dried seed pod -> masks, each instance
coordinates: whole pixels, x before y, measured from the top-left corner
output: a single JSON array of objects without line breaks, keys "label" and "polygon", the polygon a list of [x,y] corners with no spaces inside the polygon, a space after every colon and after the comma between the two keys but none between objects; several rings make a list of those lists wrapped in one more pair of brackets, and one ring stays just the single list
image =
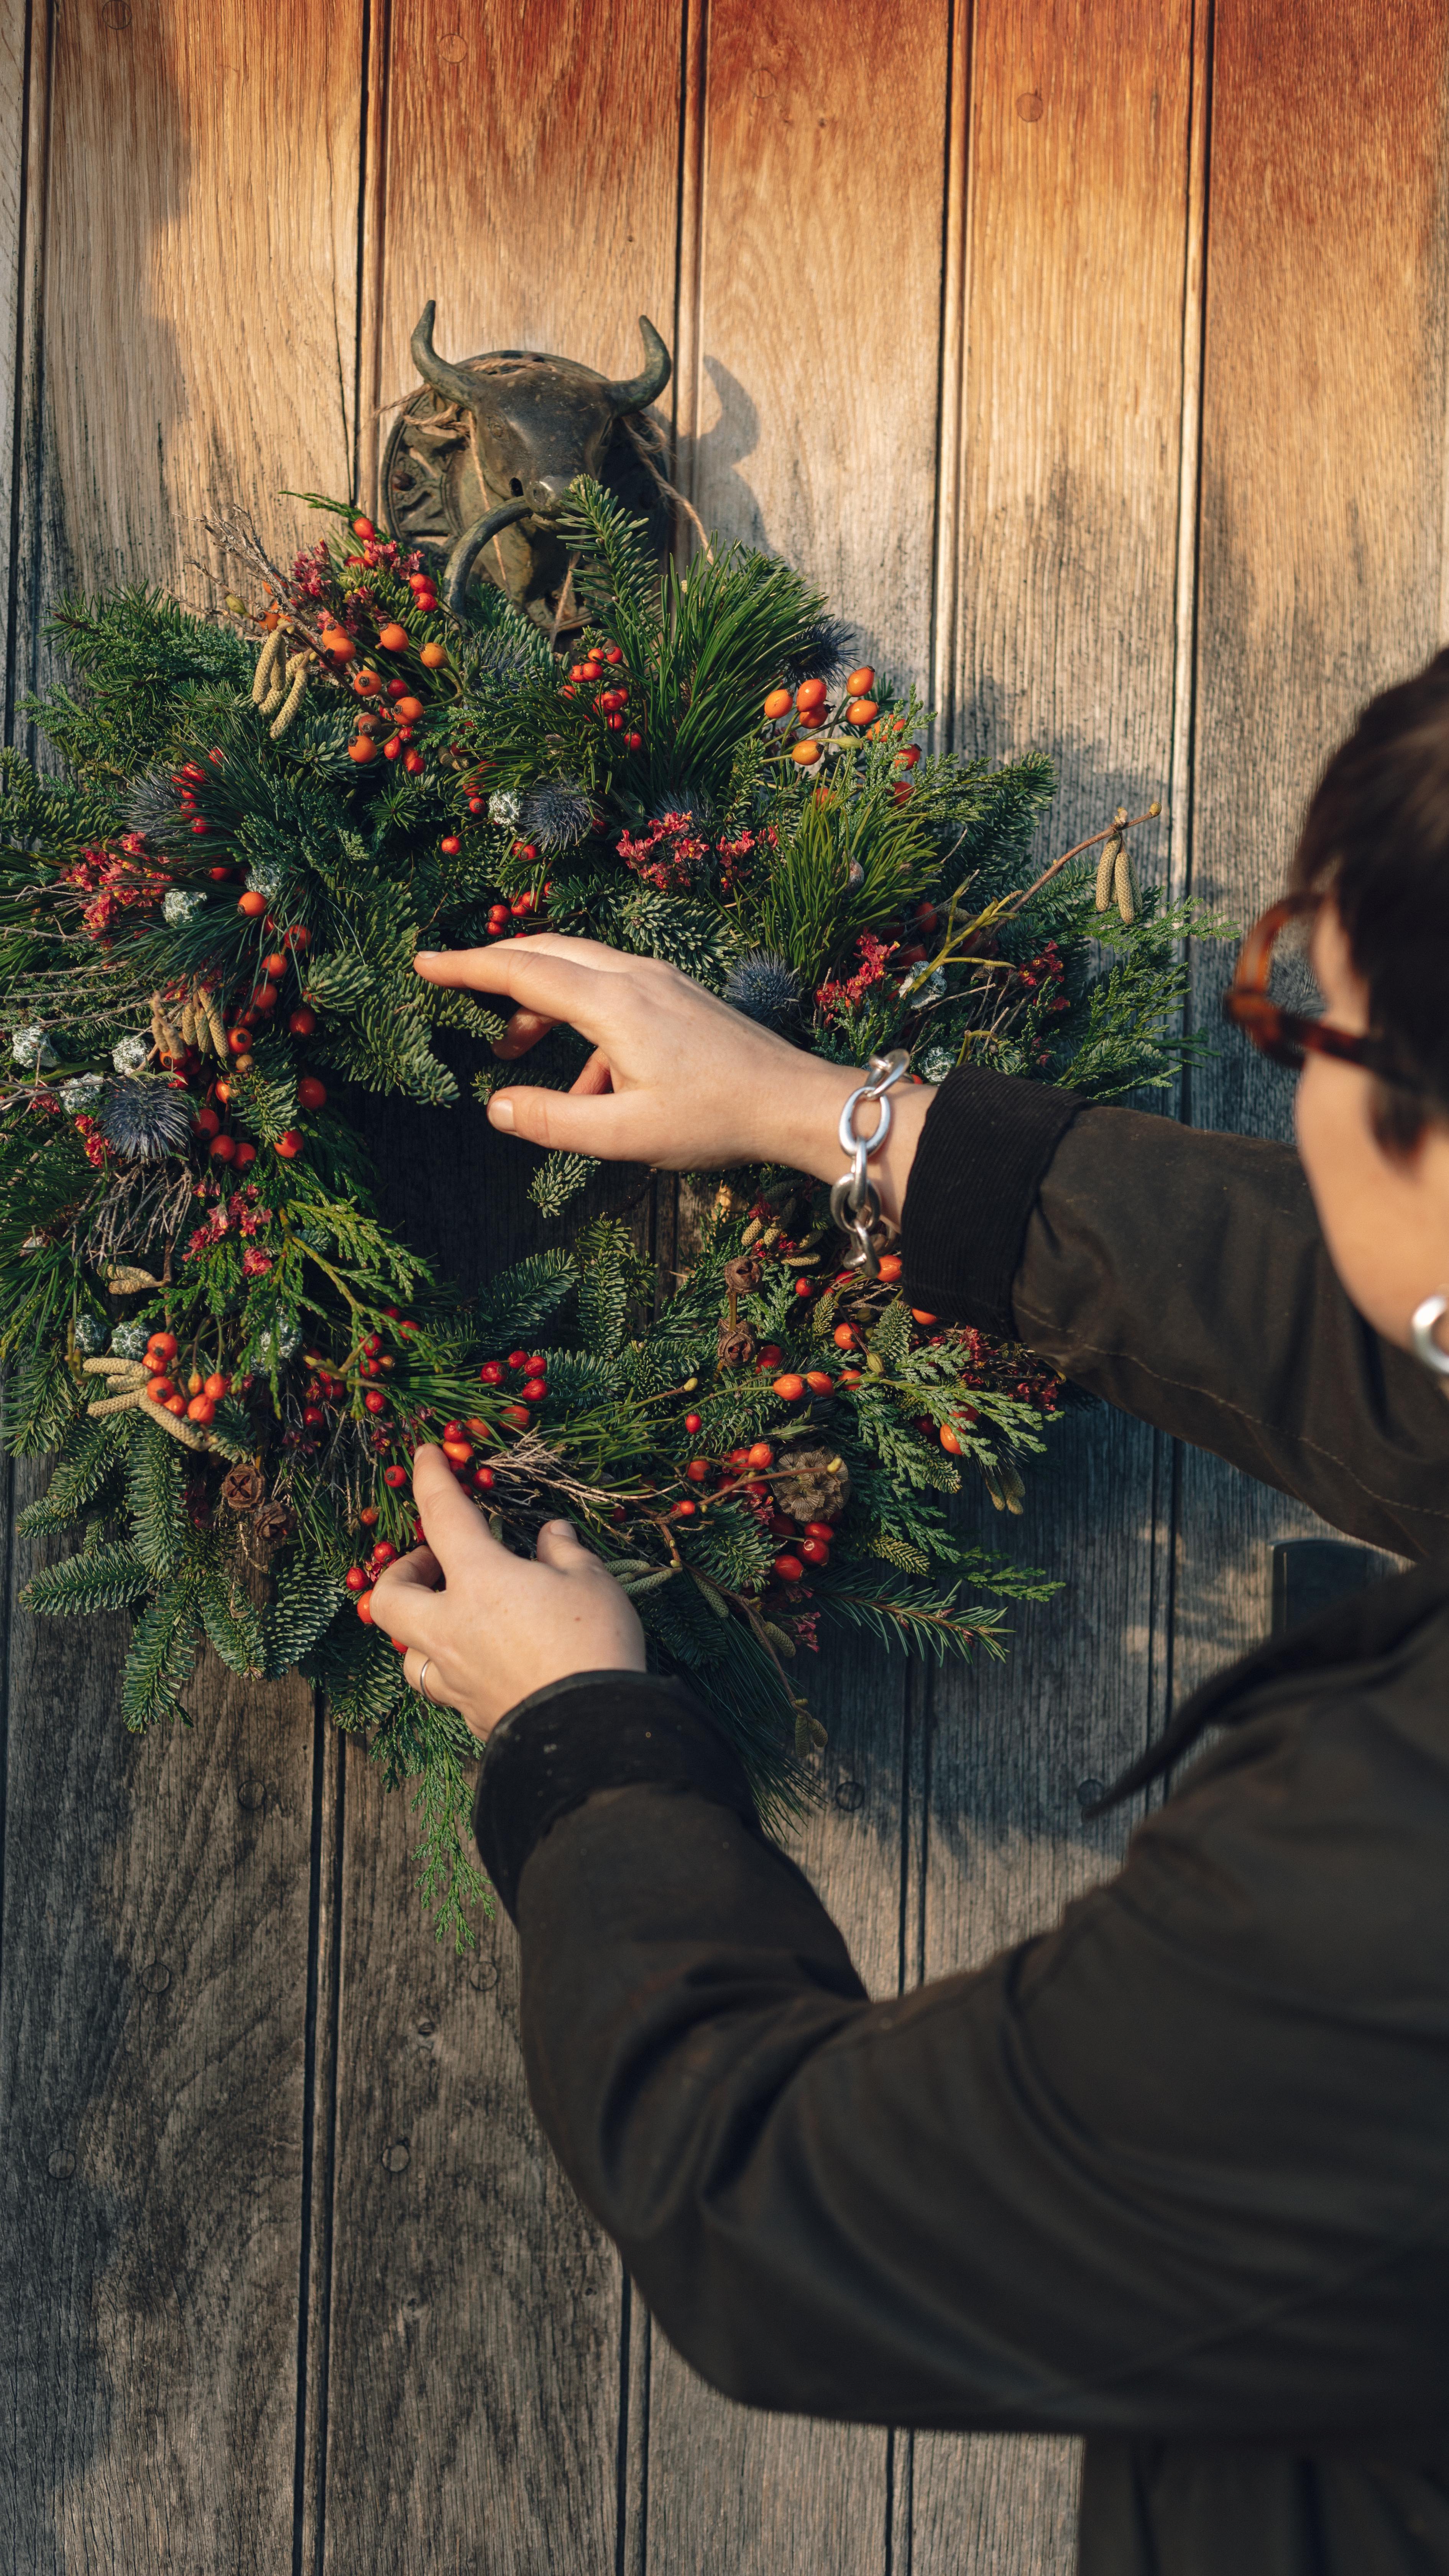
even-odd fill
[{"label": "dried seed pod", "polygon": [[107,1283],[110,1293],[117,1295],[131,1294],[143,1289],[159,1289],[165,1284],[146,1270],[133,1264],[115,1264],[107,1271]]},{"label": "dried seed pod", "polygon": [[843,1511],[852,1491],[849,1471],[840,1455],[824,1445],[794,1446],[770,1482],[778,1510],[798,1520],[835,1519]]},{"label": "dried seed pod", "polygon": [[283,1501],[271,1500],[260,1505],[255,1513],[252,1525],[253,1532],[260,1544],[270,1547],[286,1543],[296,1534],[295,1516]]},{"label": "dried seed pod", "polygon": [[731,1295],[747,1294],[758,1285],[761,1274],[761,1263],[757,1260],[745,1257],[739,1257],[726,1262],[723,1269],[724,1284]]},{"label": "dried seed pod", "polygon": [[221,1489],[221,1500],[231,1510],[238,1513],[256,1510],[265,1497],[265,1480],[259,1468],[248,1460],[233,1466],[224,1480]]},{"label": "dried seed pod", "polygon": [[1118,911],[1124,924],[1130,925],[1136,918],[1136,891],[1129,857],[1125,844],[1120,842],[1115,856],[1114,879],[1114,891]]},{"label": "dried seed pod", "polygon": [[721,1368],[748,1364],[755,1358],[757,1346],[755,1336],[747,1325],[740,1323],[731,1324],[726,1316],[721,1319],[717,1341],[717,1361]]}]

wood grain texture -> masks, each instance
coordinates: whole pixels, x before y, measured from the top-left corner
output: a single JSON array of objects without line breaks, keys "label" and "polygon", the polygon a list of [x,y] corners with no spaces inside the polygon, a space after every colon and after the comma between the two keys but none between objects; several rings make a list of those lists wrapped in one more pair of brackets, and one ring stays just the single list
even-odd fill
[{"label": "wood grain texture", "polygon": [[0,491],[4,491],[0,509],[0,729],[4,729],[9,710],[17,605],[11,590],[14,544],[12,504],[18,497],[15,489],[19,424],[17,406],[21,369],[27,121],[30,104],[30,9],[27,0],[0,0],[0,458]]},{"label": "wood grain texture", "polygon": [[[1449,92],[1449,23],[1432,0],[1383,12],[1357,0],[1312,23],[1286,2],[1232,0],[1217,8],[1204,382],[1203,485],[1192,880],[1203,898],[1245,924],[1280,890],[1305,802],[1324,760],[1370,693],[1419,666],[1443,639],[1446,349],[1445,115]],[[1273,1540],[1320,1533],[1317,1517],[1196,1452],[1183,1453],[1172,1673],[1178,1695],[1268,1630]],[[1217,1060],[1190,1085],[1195,1123],[1289,1136],[1293,1080],[1226,1033]],[[1211,1027],[1233,950],[1199,948],[1195,1008]]]},{"label": "wood grain texture", "polygon": [[[4,2128],[0,2293],[6,2323],[0,2429],[0,2545],[6,2565],[48,2576],[85,2569],[132,2576],[223,2568],[266,2576],[291,2559],[304,1999],[311,1791],[310,1702],[298,1683],[244,1687],[215,1669],[198,1677],[201,1723],[135,1742],[116,1718],[124,1622],[38,1622],[19,1615],[10,1654],[0,2075]],[[18,1475],[22,1501],[45,1477],[31,1466]],[[28,1574],[34,1551],[20,1549],[17,1577]]]},{"label": "wood grain texture", "polygon": [[582,2212],[537,2128],[527,2097],[517,2035],[517,1943],[505,1920],[483,1928],[477,1953],[465,1961],[428,1939],[411,1885],[408,1812],[355,1745],[348,1746],[325,2543],[324,2565],[346,2576],[362,2562],[382,2576],[411,2576],[421,2565],[531,2576],[541,2567],[591,2570],[613,2564],[619,2344],[619,2270],[610,2242]]},{"label": "wood grain texture", "polygon": [[[708,527],[776,550],[804,569],[861,628],[861,649],[925,684],[930,668],[936,426],[936,359],[949,11],[936,0],[913,0],[885,15],[848,11],[834,0],[798,26],[745,0],[716,0],[689,18],[682,183],[680,479]],[[889,2545],[888,2437],[882,2432],[755,2415],[707,2391],[654,2333],[636,2528],[626,2511],[626,2566],[670,2571],[729,2567],[764,2576],[791,2562],[853,2575],[884,2566]],[[905,1685],[904,1668],[859,1647],[829,1652],[802,1680],[830,1733],[822,1806],[792,1849],[822,1893],[873,1995],[898,1988]]]},{"label": "wood grain texture", "polygon": [[[516,2034],[517,1953],[507,1924],[485,1931],[484,1987],[429,1941],[412,1891],[406,1802],[386,1798],[354,1746],[347,1754],[335,2143],[319,2093],[318,2165],[335,2156],[324,2533],[316,2564],[350,2576],[360,2544],[378,2570],[613,2566],[616,2540],[623,2284],[616,2256],[557,2171],[527,2104]],[[674,318],[680,26],[678,11],[633,0],[605,15],[491,0],[484,6],[424,0],[378,16],[371,105],[364,364],[383,402],[416,384],[407,341],[425,301],[438,303],[437,345],[451,355],[508,344],[539,346],[618,373],[635,366],[641,310],[669,334]],[[639,1172],[604,1173],[560,1221],[544,1222],[525,1195],[541,1156],[495,1134],[475,1108],[443,1113],[378,1104],[368,1113],[384,1203],[450,1276],[470,1286],[545,1244],[566,1242],[596,1209],[621,1209],[647,1246],[654,1194]],[[395,2174],[380,2158],[403,2137],[410,2162]],[[375,472],[377,422],[364,420],[364,448]]]},{"label": "wood grain texture", "polygon": [[667,335],[674,316],[681,12],[659,0],[624,0],[606,13],[540,6],[537,0],[413,0],[393,12],[385,145],[385,243],[371,237],[382,272],[373,292],[378,316],[377,400],[386,406],[417,387],[407,342],[426,300],[437,300],[437,348],[450,358],[507,345],[537,348],[622,376],[641,364],[637,317],[646,312]]},{"label": "wood grain texture", "polygon": [[199,518],[219,496],[244,499],[278,544],[295,528],[297,504],[277,500],[280,488],[347,489],[356,326],[356,252],[362,0],[308,0],[301,43],[296,12],[245,9],[234,0],[198,12],[183,0],[147,0],[147,5],[62,8],[56,22],[44,341],[47,580],[49,591],[126,579],[170,579],[195,598],[208,590],[191,559],[208,556]]},{"label": "wood grain texture", "polygon": [[[1172,757],[1192,25],[1186,1],[1100,13],[1074,0],[1022,0],[975,16],[970,42],[969,164],[962,187],[964,299],[960,347],[944,360],[963,368],[956,593],[942,605],[953,638],[945,709],[956,746],[1002,758],[1036,745],[1057,759],[1063,787],[1042,858],[1101,824],[1120,800],[1136,810],[1165,793]],[[921,1974],[934,1975],[975,1962],[1053,1921],[1064,1903],[1114,1864],[1125,1830],[1081,1823],[1079,1783],[1107,1779],[1138,1751],[1161,1712],[1160,1559],[1165,1502],[1153,1436],[1119,1417],[1098,1413],[1062,1423],[1030,1478],[1026,1519],[1006,1526],[985,1510],[981,1536],[1065,1581],[1053,1604],[1022,1609],[1009,1663],[934,1681],[919,1905]],[[1056,2576],[1071,2565],[1076,2457],[1067,2443],[925,2436],[910,2444],[913,2576],[977,2565],[997,2576]],[[1166,872],[1165,836],[1141,845],[1149,873]]]},{"label": "wood grain texture", "polygon": [[681,420],[681,472],[706,525],[785,554],[825,590],[833,607],[858,627],[862,654],[925,688],[929,682],[938,398],[937,379],[949,8],[944,0],[900,0],[889,10],[868,11],[834,0],[795,18],[750,0],[712,0],[705,53],[704,178],[700,249],[700,413]]}]

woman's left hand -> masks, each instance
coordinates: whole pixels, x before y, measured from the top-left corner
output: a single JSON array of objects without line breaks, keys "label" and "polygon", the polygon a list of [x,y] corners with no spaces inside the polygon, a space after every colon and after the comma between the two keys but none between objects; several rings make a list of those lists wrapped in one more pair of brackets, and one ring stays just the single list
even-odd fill
[{"label": "woman's left hand", "polygon": [[389,1566],[373,1588],[373,1625],[408,1648],[403,1669],[410,1684],[429,1699],[458,1709],[473,1735],[484,1739],[506,1710],[531,1693],[580,1672],[614,1669],[641,1672],[646,1668],[643,1630],[629,1598],[565,1520],[544,1525],[533,1562],[514,1555],[496,1540],[482,1514],[459,1489],[439,1448],[423,1447],[414,1454],[414,1495],[429,1541]]}]

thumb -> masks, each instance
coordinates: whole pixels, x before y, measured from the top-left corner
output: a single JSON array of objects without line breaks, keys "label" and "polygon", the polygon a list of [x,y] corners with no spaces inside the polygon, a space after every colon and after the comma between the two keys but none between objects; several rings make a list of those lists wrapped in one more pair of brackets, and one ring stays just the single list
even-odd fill
[{"label": "thumb", "polygon": [[669,1143],[658,1106],[647,1093],[560,1093],[529,1085],[495,1091],[487,1103],[487,1117],[494,1127],[531,1143],[587,1154],[603,1160],[654,1162]]},{"label": "thumb", "polygon": [[536,1549],[537,1561],[554,1570],[566,1572],[576,1571],[581,1565],[596,1565],[598,1561],[591,1550],[585,1548],[572,1524],[566,1521],[554,1521],[544,1525],[539,1532]]}]

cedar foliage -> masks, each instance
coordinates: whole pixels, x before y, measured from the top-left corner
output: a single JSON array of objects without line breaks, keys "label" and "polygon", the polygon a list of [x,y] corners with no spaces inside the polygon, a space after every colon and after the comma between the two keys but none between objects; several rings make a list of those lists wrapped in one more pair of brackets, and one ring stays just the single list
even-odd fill
[{"label": "cedar foliage", "polygon": [[[448,1421],[470,1426],[476,1490],[515,1547],[557,1513],[571,1517],[635,1599],[656,1668],[697,1675],[777,1824],[800,1807],[821,1735],[803,1679],[822,1622],[932,1655],[1004,1651],[1008,1605],[1049,1589],[1043,1577],[963,1542],[951,1506],[969,1473],[1010,1513],[1061,1390],[1027,1353],[913,1319],[890,1274],[868,1287],[840,1272],[826,1194],[790,1172],[736,1173],[667,1300],[625,1225],[601,1219],[464,1298],[379,1219],[349,1102],[361,1090],[448,1108],[504,1079],[568,1084],[586,1050],[562,1029],[517,1066],[468,1061],[503,1031],[499,1013],[414,974],[417,947],[464,947],[547,923],[674,966],[841,1063],[905,1042],[929,1080],[970,1062],[1072,1083],[1098,1098],[1169,1080],[1181,1060],[1182,937],[1201,923],[1148,888],[1132,922],[1095,914],[1091,854],[1023,899],[1051,766],[920,755],[918,701],[874,683],[875,721],[857,728],[838,689],[818,723],[760,717],[768,691],[841,666],[842,633],[791,567],[736,546],[658,575],[643,525],[582,482],[568,530],[588,620],[571,665],[491,588],[457,622],[418,605],[396,545],[322,540],[269,582],[294,649],[313,653],[292,717],[256,697],[262,617],[208,620],[142,588],[62,604],[52,629],[73,677],[29,709],[65,774],[0,753],[0,972],[8,1055],[0,1088],[0,1340],[9,1446],[57,1461],[23,1534],[82,1543],[31,1579],[30,1606],[60,1615],[133,1614],[120,1715],[134,1729],[174,1716],[203,1638],[239,1674],[304,1673],[395,1779],[415,1782],[420,1889],[440,1931],[463,1941],[481,1886],[465,1841],[472,1743],[459,1717],[418,1700],[347,1587],[413,1538],[407,1460]],[[140,1395],[97,1415],[163,1329],[181,1405],[211,1375],[227,1390],[178,1432]],[[780,1508],[795,1456],[827,1453],[836,1482],[825,1541]],[[533,1183],[541,1211],[564,1212],[596,1166],[555,1153]],[[143,1079],[184,1098],[186,1141],[148,1128]],[[133,1084],[121,1151],[102,1114],[119,1080]],[[547,1393],[522,1404],[519,1353],[540,1366]],[[352,640],[350,663],[329,662],[324,628]],[[377,640],[390,621],[410,638],[398,655]]]}]

